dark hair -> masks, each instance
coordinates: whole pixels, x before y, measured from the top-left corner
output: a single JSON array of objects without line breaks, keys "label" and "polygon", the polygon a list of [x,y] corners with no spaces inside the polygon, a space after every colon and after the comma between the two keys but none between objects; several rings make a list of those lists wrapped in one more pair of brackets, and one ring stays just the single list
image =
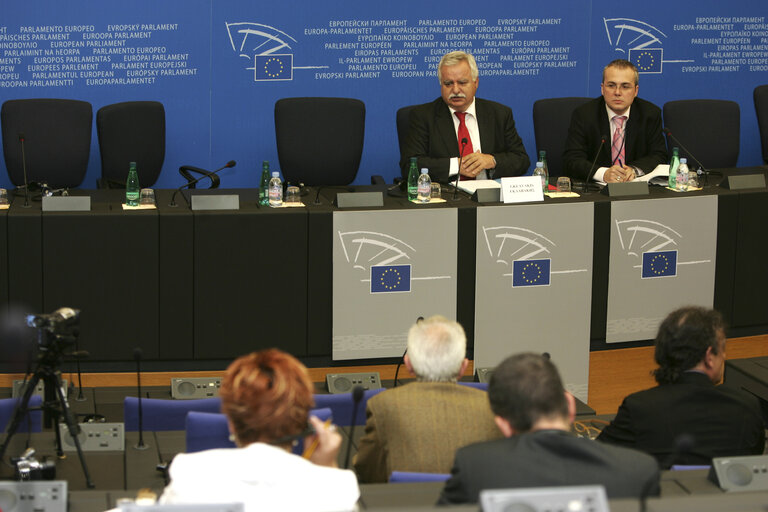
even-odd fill
[{"label": "dark hair", "polygon": [[568,417],[568,406],[562,382],[556,367],[547,359],[541,355],[532,353],[524,353],[509,357],[496,367],[492,373],[488,391],[491,408],[494,414],[507,420],[517,432],[528,432],[539,419],[553,416]]},{"label": "dark hair", "polygon": [[675,310],[667,316],[660,326],[655,342],[655,359],[659,367],[652,372],[658,384],[664,384],[676,382],[682,373],[694,367],[703,360],[708,348],[712,348],[712,353],[717,354],[722,349],[721,342],[724,338],[724,324],[720,313],[714,310],[700,307],[689,306]]},{"label": "dark hair", "polygon": [[608,68],[624,69],[628,69],[633,72],[634,84],[637,85],[639,84],[639,73],[636,66],[628,60],[622,59],[617,59],[612,61],[603,68],[602,75],[602,82],[605,82],[605,73]]},{"label": "dark hair", "polygon": [[223,411],[229,418],[238,441],[242,446],[256,442],[270,442],[301,433],[308,425],[308,413],[313,404],[313,385],[305,367],[291,355],[276,349],[269,349],[242,356],[234,361],[228,368],[223,378],[220,390]]}]

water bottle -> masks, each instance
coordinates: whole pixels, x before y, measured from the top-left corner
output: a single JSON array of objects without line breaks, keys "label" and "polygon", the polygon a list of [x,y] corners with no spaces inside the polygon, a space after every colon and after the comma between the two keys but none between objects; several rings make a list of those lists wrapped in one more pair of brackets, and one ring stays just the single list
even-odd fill
[{"label": "water bottle", "polygon": [[548,166],[546,158],[546,150],[539,150],[539,161],[541,161],[543,165],[545,180],[543,183],[543,191],[547,193],[548,187],[548,179],[549,177]]},{"label": "water bottle", "polygon": [[544,163],[541,161],[537,161],[535,170],[533,172],[533,176],[537,176],[540,177],[542,184],[542,192],[545,193],[547,192],[547,186],[548,178],[546,172],[544,168]]},{"label": "water bottle", "polygon": [[268,194],[268,190],[270,178],[269,162],[265,160],[262,165],[262,172],[259,189],[259,205],[268,205],[269,199]]},{"label": "water bottle", "polygon": [[418,190],[418,184],[419,174],[416,157],[410,157],[410,163],[407,182],[407,197],[409,201],[415,200],[417,198]]},{"label": "water bottle", "polygon": [[678,147],[673,147],[672,152],[672,157],[669,166],[669,170],[668,187],[675,190],[677,183],[677,170],[679,166],[680,162],[679,155],[679,151]]},{"label": "water bottle", "polygon": [[420,176],[419,174],[417,189],[417,201],[421,203],[427,203],[430,201],[431,193],[431,179],[428,173],[428,169],[422,168]]},{"label": "water bottle", "polygon": [[274,171],[268,185],[268,199],[270,207],[278,207],[282,206],[283,202],[283,190],[282,183],[279,176],[279,172]]},{"label": "water bottle", "polygon": [[677,170],[676,181],[676,189],[683,192],[688,190],[689,182],[689,170],[687,166],[687,158],[680,158],[679,166]]},{"label": "water bottle", "polygon": [[140,187],[136,162],[130,162],[129,170],[126,185],[126,206],[138,206],[140,197]]}]

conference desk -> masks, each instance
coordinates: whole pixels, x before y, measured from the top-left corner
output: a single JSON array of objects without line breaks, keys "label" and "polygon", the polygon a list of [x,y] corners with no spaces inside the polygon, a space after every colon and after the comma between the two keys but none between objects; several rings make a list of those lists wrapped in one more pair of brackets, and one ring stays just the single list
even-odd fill
[{"label": "conference desk", "polygon": [[[85,370],[125,370],[132,366],[134,348],[141,347],[147,370],[221,369],[232,358],[255,349],[278,346],[301,358],[328,363],[332,352],[332,258],[334,197],[346,188],[308,189],[305,208],[274,209],[257,206],[257,190],[197,191],[193,193],[237,193],[240,197],[240,210],[192,211],[183,199],[177,198],[178,207],[169,206],[172,191],[157,190],[157,210],[123,211],[121,190],[74,191],[92,196],[90,212],[42,212],[39,201],[24,209],[22,197],[15,197],[9,210],[0,211],[0,304],[22,313],[48,313],[64,305],[81,309],[80,349],[90,351],[90,359],[82,363]],[[763,291],[768,288],[768,267],[762,263],[768,247],[764,218],[768,218],[768,190],[733,191],[712,187],[688,195],[716,195],[718,208],[714,306],[724,314],[732,336],[768,333],[768,309]],[[435,205],[412,205],[401,197],[385,197],[384,209],[456,208],[458,221],[457,319],[465,327],[471,348],[474,329],[476,222],[478,209],[486,207],[460,194],[458,200]],[[611,204],[620,200],[592,192],[576,199],[545,200],[544,205],[565,202],[589,202],[594,204],[593,269],[608,268]],[[594,271],[592,283],[591,350],[609,349],[605,342],[608,272]],[[676,193],[652,186],[649,198],[675,197]],[[19,371],[3,360],[0,371]],[[647,344],[643,341],[614,345],[609,348]],[[766,173],[765,167],[752,171]],[[320,205],[313,204],[317,193]]]}]

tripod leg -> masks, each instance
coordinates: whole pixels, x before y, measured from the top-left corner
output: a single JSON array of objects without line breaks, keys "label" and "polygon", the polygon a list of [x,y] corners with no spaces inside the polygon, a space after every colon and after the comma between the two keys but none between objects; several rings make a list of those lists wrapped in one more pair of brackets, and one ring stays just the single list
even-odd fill
[{"label": "tripod leg", "polygon": [[24,417],[28,412],[28,407],[29,401],[40,379],[39,375],[35,373],[28,382],[27,386],[21,399],[17,404],[11,420],[6,431],[6,437],[0,448],[0,460],[1,462],[13,436],[16,432]]},{"label": "tripod leg", "polygon": [[[78,435],[79,433],[79,428],[69,407],[61,388],[60,375],[56,373],[46,376],[44,381],[46,387],[50,385],[55,388],[61,412],[69,433],[72,438],[76,448],[88,489],[95,487],[92,481],[86,464]],[[58,425],[54,425],[58,435]],[[59,444],[59,450],[62,446]]]}]

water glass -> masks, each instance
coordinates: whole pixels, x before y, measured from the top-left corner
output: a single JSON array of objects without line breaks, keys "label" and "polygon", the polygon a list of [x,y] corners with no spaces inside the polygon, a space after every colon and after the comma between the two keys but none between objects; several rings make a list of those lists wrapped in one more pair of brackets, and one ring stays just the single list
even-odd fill
[{"label": "water glass", "polygon": [[145,188],[140,190],[140,205],[155,205],[155,194],[153,189],[149,188]]},{"label": "water glass", "polygon": [[0,205],[5,205],[9,204],[7,189],[3,188],[0,188]]},{"label": "water glass", "polygon": [[300,193],[300,188],[297,186],[288,186],[286,192],[285,201],[283,202],[290,204],[297,204],[301,202]]},{"label": "water glass", "polygon": [[561,193],[571,193],[571,181],[569,177],[564,177],[562,176],[557,178],[557,191]]},{"label": "water glass", "polygon": [[441,197],[441,184],[436,182],[432,182],[431,185],[430,199],[440,199]]}]

